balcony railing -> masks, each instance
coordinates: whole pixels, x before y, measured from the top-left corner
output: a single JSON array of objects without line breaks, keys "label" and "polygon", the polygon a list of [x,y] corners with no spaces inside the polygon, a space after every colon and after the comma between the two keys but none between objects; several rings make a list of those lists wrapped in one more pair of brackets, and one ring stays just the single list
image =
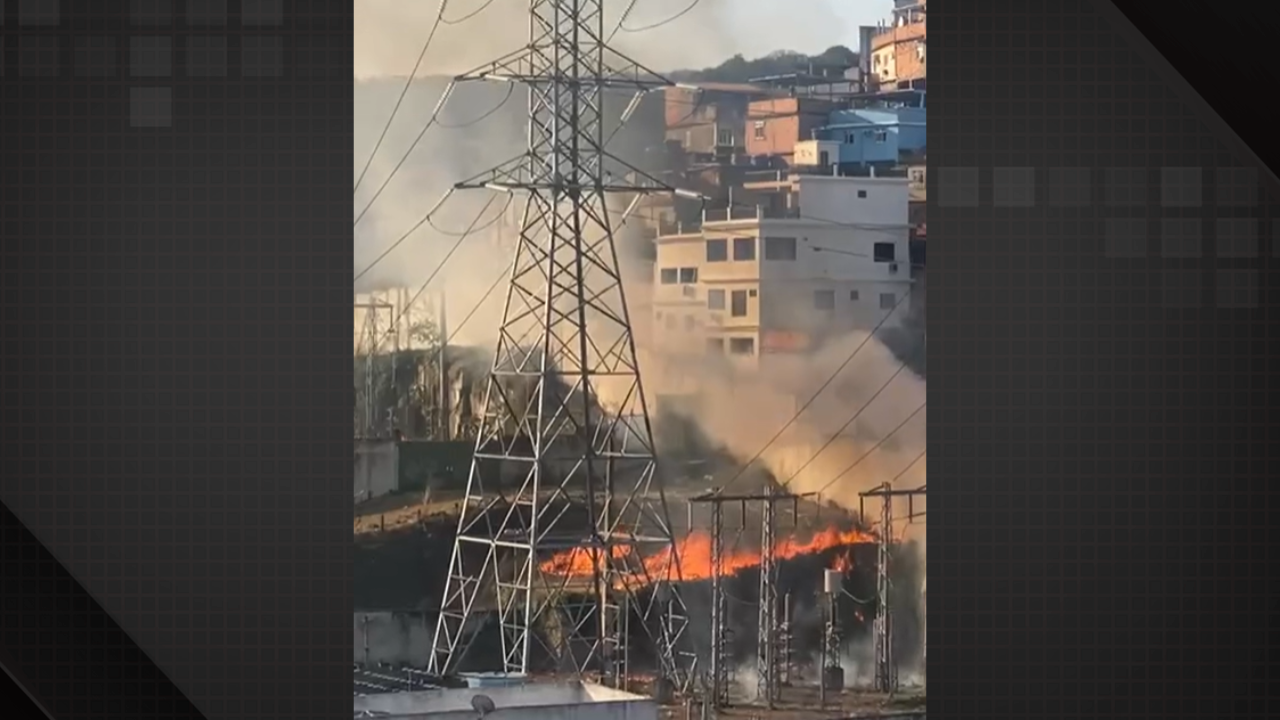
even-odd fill
[{"label": "balcony railing", "polygon": [[702,215],[703,223],[732,222],[771,219],[797,219],[801,217],[800,208],[778,208],[766,206],[746,206],[740,205],[726,208],[718,208],[704,209]]}]

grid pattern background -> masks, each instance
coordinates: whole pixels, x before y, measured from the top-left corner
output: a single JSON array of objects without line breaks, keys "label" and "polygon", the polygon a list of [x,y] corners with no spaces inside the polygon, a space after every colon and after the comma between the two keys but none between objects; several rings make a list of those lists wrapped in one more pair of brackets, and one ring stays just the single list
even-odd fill
[{"label": "grid pattern background", "polygon": [[1276,302],[1268,272],[1277,252],[1275,195],[1247,162],[1229,152],[1194,112],[1147,67],[1135,44],[1091,3],[1067,0],[1053,3],[934,3],[932,16],[930,271],[930,406],[931,512],[930,696],[947,718],[1275,716],[1268,611],[1274,606],[1261,580],[1273,566],[1266,552],[1269,501],[1258,497],[1269,474],[1247,454],[1267,458],[1267,371],[1265,311]]},{"label": "grid pattern background", "polygon": [[[56,717],[168,718],[201,714],[209,718],[345,718],[350,695],[351,544],[349,531],[350,243],[352,4],[333,0],[3,0],[0,4],[0,238],[4,356],[0,364],[5,461],[0,499],[14,513],[0,512],[2,593],[0,658]],[[33,544],[38,538],[65,571]]]}]

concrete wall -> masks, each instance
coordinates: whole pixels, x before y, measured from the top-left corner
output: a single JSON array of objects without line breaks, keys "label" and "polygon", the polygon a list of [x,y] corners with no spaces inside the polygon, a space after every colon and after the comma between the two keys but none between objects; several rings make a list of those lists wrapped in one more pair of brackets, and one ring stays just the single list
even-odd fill
[{"label": "concrete wall", "polygon": [[531,683],[524,685],[475,689],[445,690],[370,696],[355,699],[354,706],[356,714],[367,709],[400,720],[438,720],[458,718],[474,720],[476,713],[471,704],[471,698],[481,693],[493,701],[495,711],[486,715],[486,719],[513,720],[658,720],[657,705],[650,699],[599,686],[579,683],[553,684]]},{"label": "concrete wall", "polygon": [[357,612],[354,616],[353,662],[362,664],[383,663],[406,663],[419,666],[424,664],[430,651],[434,633],[434,625],[422,613],[364,612]]},{"label": "concrete wall", "polygon": [[399,489],[399,474],[398,451],[396,443],[388,441],[357,441],[355,445],[354,489],[355,503],[395,492]]}]

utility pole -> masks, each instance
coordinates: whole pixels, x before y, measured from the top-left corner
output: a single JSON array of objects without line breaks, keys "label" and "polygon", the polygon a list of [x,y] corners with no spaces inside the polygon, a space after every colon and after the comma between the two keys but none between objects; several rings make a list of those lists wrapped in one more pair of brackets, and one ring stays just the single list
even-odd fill
[{"label": "utility pole", "polygon": [[908,520],[916,517],[914,498],[926,496],[926,486],[907,490],[895,490],[886,482],[877,488],[860,494],[862,499],[879,498],[881,502],[879,541],[877,551],[877,609],[873,624],[875,659],[875,688],[881,692],[892,693],[898,689],[898,667],[894,656],[893,637],[893,613],[890,600],[891,584],[890,578],[891,552],[893,542],[894,498],[905,497],[908,502]]},{"label": "utility pole", "polygon": [[439,440],[448,441],[452,439],[452,430],[450,400],[451,395],[449,365],[447,308],[446,303],[446,293],[441,292],[439,296],[438,323],[437,331],[439,348],[437,362],[439,387],[436,434]]},{"label": "utility pole", "polygon": [[[610,154],[605,147],[602,106],[605,91],[622,89],[635,94],[624,121],[649,91],[673,84],[605,46],[603,0],[529,0],[530,39],[523,48],[456,78],[454,82],[492,80],[527,86],[528,139],[524,153],[455,187],[519,195],[523,204],[504,310],[449,571],[428,666],[436,675],[451,675],[475,637],[472,619],[480,607],[497,608],[503,671],[530,673],[543,657],[550,665],[583,676],[615,677],[626,660],[618,609],[626,597],[653,646],[660,682],[683,688],[691,674],[691,653],[678,651],[688,618],[679,589],[679,560],[653,447],[653,438],[617,256],[607,195],[675,191]],[[585,575],[546,566],[545,558],[580,554],[593,569]],[[498,467],[519,474],[518,488],[499,494]],[[662,608],[646,590],[657,583],[671,583]]]},{"label": "utility pole", "polygon": [[800,499],[817,495],[813,493],[795,494],[771,490],[764,493],[727,495],[712,491],[691,499],[691,504],[710,504],[712,517],[711,528],[711,628],[712,640],[710,693],[714,708],[727,707],[730,672],[729,641],[733,633],[727,624],[727,605],[723,587],[723,519],[724,505],[731,503],[739,505],[745,527],[748,505],[760,503],[762,508],[757,659],[757,698],[772,709],[780,698],[783,673],[779,659],[787,660],[790,649],[790,625],[779,621],[778,569],[776,555],[776,520],[778,503],[787,502],[792,504],[793,526],[797,524]]}]

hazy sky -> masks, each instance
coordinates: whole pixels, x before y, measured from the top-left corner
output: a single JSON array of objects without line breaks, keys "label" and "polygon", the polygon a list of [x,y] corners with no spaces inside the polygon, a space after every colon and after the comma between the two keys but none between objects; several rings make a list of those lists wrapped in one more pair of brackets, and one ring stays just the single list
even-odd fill
[{"label": "hazy sky", "polygon": [[[887,17],[893,4],[888,0],[701,0],[695,9],[670,23],[644,32],[620,32],[612,43],[634,59],[658,70],[712,66],[737,53],[753,58],[780,49],[817,53],[837,43],[857,48],[857,27]],[[421,74],[453,74],[465,72],[519,47],[527,36],[527,0],[450,0],[445,17],[456,21],[481,8],[487,1],[492,3],[470,20],[439,28]],[[355,53],[356,77],[402,76],[408,73],[439,9],[439,0],[355,0]],[[686,8],[692,0],[638,0],[625,27],[642,28],[668,19]],[[628,0],[605,0],[606,27],[613,27]]]}]

